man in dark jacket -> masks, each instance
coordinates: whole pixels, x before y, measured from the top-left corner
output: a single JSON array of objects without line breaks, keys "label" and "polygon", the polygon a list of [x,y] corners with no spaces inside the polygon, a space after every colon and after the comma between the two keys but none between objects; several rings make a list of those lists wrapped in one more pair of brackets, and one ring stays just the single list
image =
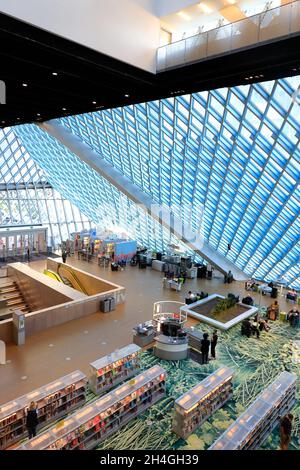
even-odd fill
[{"label": "man in dark jacket", "polygon": [[208,356],[209,352],[210,342],[208,339],[208,334],[206,333],[204,333],[203,338],[201,341],[201,345],[202,361],[203,364],[207,364],[208,362]]},{"label": "man in dark jacket", "polygon": [[38,424],[38,420],[36,408],[34,401],[33,403],[32,401],[27,412],[26,422],[26,426],[28,430],[29,438],[30,439],[36,436],[36,428]]},{"label": "man in dark jacket", "polygon": [[291,439],[292,427],[293,415],[291,414],[287,414],[281,418],[280,425],[280,449],[283,450],[288,450],[288,447]]},{"label": "man in dark jacket", "polygon": [[211,341],[211,355],[212,359],[216,359],[215,349],[217,344],[218,338],[217,330],[214,330]]}]

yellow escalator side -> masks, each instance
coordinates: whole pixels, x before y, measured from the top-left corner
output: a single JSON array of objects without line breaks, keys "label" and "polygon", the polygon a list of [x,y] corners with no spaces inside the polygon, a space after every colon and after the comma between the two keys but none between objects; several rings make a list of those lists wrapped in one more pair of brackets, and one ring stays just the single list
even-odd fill
[{"label": "yellow escalator side", "polygon": [[73,288],[87,295],[88,295],[88,293],[82,284],[73,270],[73,269],[65,265],[61,264],[60,264],[58,268],[59,273],[60,271],[61,276],[65,278],[71,283]]},{"label": "yellow escalator side", "polygon": [[48,276],[58,281],[59,282],[63,282],[63,281],[59,274],[58,274],[53,271],[46,269],[44,269],[43,273]]}]

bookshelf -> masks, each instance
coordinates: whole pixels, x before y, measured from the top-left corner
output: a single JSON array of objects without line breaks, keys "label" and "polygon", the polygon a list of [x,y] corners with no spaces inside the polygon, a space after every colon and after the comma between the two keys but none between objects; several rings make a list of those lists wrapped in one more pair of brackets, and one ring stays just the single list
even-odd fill
[{"label": "bookshelf", "polygon": [[127,346],[99,359],[92,363],[90,365],[89,387],[95,394],[100,395],[106,392],[120,383],[139,373],[139,355],[142,350],[140,347],[134,344],[131,344]]},{"label": "bookshelf", "polygon": [[175,402],[175,409],[172,430],[179,436],[185,439],[197,428],[204,422],[232,396],[232,384],[233,370],[226,367],[221,367],[180,397]]},{"label": "bookshelf", "polygon": [[161,366],[156,365],[123,384],[114,390],[72,414],[65,420],[59,423],[41,434],[18,447],[18,450],[87,450],[92,449],[108,437],[119,430],[129,422],[165,396],[166,389],[165,385],[166,375],[166,371]]},{"label": "bookshelf", "polygon": [[258,448],[279,423],[279,418],[291,409],[295,401],[297,375],[284,371],[262,392],[250,406],[215,442],[208,450],[253,450]]},{"label": "bookshelf", "polygon": [[27,436],[26,419],[27,410],[30,403],[34,401],[37,407],[39,424],[37,430],[46,424],[60,417],[85,403],[86,398],[87,378],[81,371],[77,370],[69,374],[37,389],[27,394],[5,404],[0,407],[0,449],[2,450],[10,446],[19,440]]}]

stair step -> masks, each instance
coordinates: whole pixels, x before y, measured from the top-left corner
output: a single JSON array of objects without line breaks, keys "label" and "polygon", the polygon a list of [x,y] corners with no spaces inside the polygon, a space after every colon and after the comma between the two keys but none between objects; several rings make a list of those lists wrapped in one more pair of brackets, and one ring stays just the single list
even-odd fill
[{"label": "stair step", "polygon": [[16,293],[10,293],[4,294],[0,293],[0,296],[5,295],[6,300],[7,299],[11,299],[15,298],[20,297],[20,295],[17,291]]},{"label": "stair step", "polygon": [[19,290],[15,287],[10,288],[0,289],[0,293],[5,294],[3,293],[15,292],[19,292]]},{"label": "stair step", "polygon": [[14,310],[23,310],[24,308],[28,308],[28,307],[27,305],[23,303],[24,304],[21,304],[17,306],[12,307],[11,309]]},{"label": "stair step", "polygon": [[5,288],[12,287],[16,285],[15,282],[10,282],[8,283],[0,283],[0,289]]},{"label": "stair step", "polygon": [[8,306],[22,304],[24,303],[24,299],[20,298],[19,299],[12,301],[8,301],[7,304]]}]

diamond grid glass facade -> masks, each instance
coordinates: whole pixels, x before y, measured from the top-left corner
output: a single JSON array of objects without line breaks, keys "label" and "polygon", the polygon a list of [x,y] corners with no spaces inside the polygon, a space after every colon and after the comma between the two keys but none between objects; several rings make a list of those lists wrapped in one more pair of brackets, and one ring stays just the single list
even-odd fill
[{"label": "diamond grid glass facade", "polygon": [[[109,162],[152,198],[153,202],[179,208],[183,205],[191,205],[194,209],[203,205],[203,226],[205,238],[209,245],[222,254],[248,274],[259,279],[273,280],[282,276],[291,286],[300,287],[299,266],[300,230],[299,209],[300,205],[299,92],[299,76],[274,81],[203,92],[115,109],[62,118],[60,122],[93,149],[100,156]],[[95,221],[104,220],[108,209],[114,206],[116,222],[130,226],[131,221],[123,218],[118,202],[120,198],[120,192],[45,132],[34,125],[18,126],[18,133],[30,154],[43,169],[48,168],[52,184],[66,197],[76,204]],[[154,247],[161,235],[162,244],[171,242],[150,218],[139,212],[138,232],[145,243]],[[126,199],[126,204],[133,206],[132,202]],[[227,244],[231,243],[231,250],[227,251]],[[191,224],[196,226],[196,217]]]},{"label": "diamond grid glass facade", "polygon": [[45,171],[49,170],[48,179],[65,198],[71,201],[94,222],[103,227],[112,229],[122,227],[135,239],[141,244],[157,250],[167,249],[170,244],[176,244],[186,251],[190,252],[184,245],[146,213],[123,194],[114,186],[89,166],[78,158],[59,142],[37,126],[33,125],[18,126],[18,134],[31,155]]},{"label": "diamond grid glass facade", "polygon": [[45,174],[32,159],[11,128],[0,130],[0,179],[1,183],[0,200],[0,225],[28,225],[40,223],[48,227],[49,244],[54,247],[69,237],[72,232],[91,228],[91,221],[85,216],[72,204],[51,187]]}]

